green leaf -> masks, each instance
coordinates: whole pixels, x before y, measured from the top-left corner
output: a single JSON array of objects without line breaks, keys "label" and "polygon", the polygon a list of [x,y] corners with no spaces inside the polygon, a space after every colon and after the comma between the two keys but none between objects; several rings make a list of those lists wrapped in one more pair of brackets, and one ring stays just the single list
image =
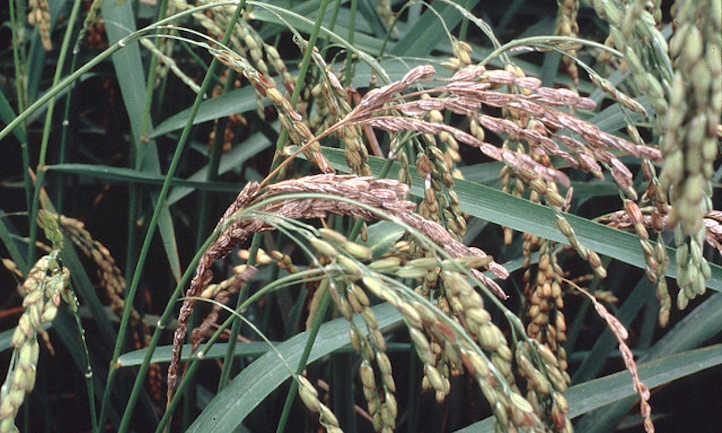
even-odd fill
[{"label": "green leaf", "polygon": [[[251,342],[249,343],[237,343],[235,346],[235,356],[258,356],[264,354],[268,351],[268,345],[263,342]],[[124,367],[136,366],[142,364],[147,351],[146,348],[125,353],[118,358],[118,367]],[[172,346],[162,346],[156,348],[150,360],[151,363],[169,362],[171,357]],[[207,353],[204,353],[204,359],[208,359],[223,358],[226,354],[227,343],[214,344]],[[183,355],[181,360],[186,361],[193,358],[192,345],[186,343],[182,350]]]},{"label": "green leaf", "polygon": [[[290,371],[287,366],[297,365],[308,335],[305,331],[276,346],[286,362],[281,361],[274,351],[269,351],[239,373],[211,402],[203,411],[186,433],[211,431],[218,432],[232,432],[245,418],[258,405],[274,390],[290,377]],[[336,319],[321,326],[309,358],[309,363],[349,345],[348,335],[349,325],[345,319]],[[401,323],[402,319],[400,313],[387,302],[371,308],[378,320],[379,329],[383,332]],[[523,260],[519,259],[503,264],[510,272],[522,266]],[[391,343],[388,350],[395,350],[397,346],[402,350],[408,350],[407,345],[396,345]],[[169,353],[164,357],[160,357],[158,363],[169,360]],[[358,314],[354,319],[357,325],[363,326]],[[239,399],[239,394],[245,398]]]},{"label": "green leaf", "polygon": [[[16,327],[0,332],[0,353],[11,347],[11,342],[12,336],[15,331]],[[51,328],[53,324],[46,322],[40,324],[42,329],[46,330]]]},{"label": "green leaf", "polygon": [[[15,112],[9,102],[0,88],[0,119],[6,124],[13,120],[16,116]],[[12,131],[20,143],[26,143],[27,139],[24,125],[20,125]]]},{"label": "green leaf", "polygon": [[[264,342],[249,342],[235,345],[235,356],[241,356],[254,357],[262,355],[269,351],[269,346]],[[118,367],[129,367],[141,365],[148,349],[139,349],[139,350],[128,352],[119,357]],[[170,345],[156,347],[150,361],[152,363],[165,363],[170,362],[172,350],[172,345]],[[212,359],[223,358],[226,354],[228,343],[215,343],[208,352],[203,354],[203,359]],[[410,343],[387,343],[387,352],[393,352],[408,351],[411,347]],[[183,346],[183,354],[180,360],[185,361],[191,360],[195,354],[191,352],[192,345],[187,344]],[[337,353],[349,353],[354,351],[351,347],[343,347],[335,351]]]},{"label": "green leaf", "polygon": [[[250,86],[247,86],[240,89],[236,89],[209,100],[202,102],[200,106],[196,117],[193,125],[239,113],[244,113],[250,111],[255,110],[257,106],[254,89]],[[190,106],[165,120],[161,123],[150,133],[149,137],[154,138],[184,127],[187,122],[190,111]],[[263,104],[268,105],[270,102],[266,97]]]},{"label": "green leaf", "polygon": [[96,321],[104,342],[107,348],[111,348],[116,337],[116,333],[112,326],[109,318],[98,296],[95,288],[87,274],[77,253],[74,244],[66,236],[61,254],[64,263],[70,271],[72,282],[72,287],[83,305],[87,305],[92,316]]},{"label": "green leaf", "polygon": [[0,239],[10,255],[11,258],[22,272],[25,273],[29,270],[29,267],[25,261],[25,255],[21,253],[15,240],[12,238],[11,233],[4,220],[7,216],[4,211],[0,210]]},{"label": "green leaf", "polygon": [[[193,125],[239,113],[243,113],[255,110],[257,106],[254,89],[250,86],[246,86],[201,103]],[[386,72],[391,80],[399,80],[412,68],[419,65],[432,64],[437,65],[446,59],[428,59],[424,60],[416,59],[386,59],[380,62],[381,66]],[[191,109],[187,108],[162,121],[150,134],[151,139],[179,129],[185,126]],[[365,63],[361,63],[355,66],[355,73],[351,85],[356,88],[368,86],[371,80],[376,77],[371,67]],[[437,77],[446,78],[451,77],[451,72],[444,68],[437,68]],[[268,105],[269,99],[263,98],[264,104]],[[342,65],[335,65],[337,70]]]},{"label": "green leaf", "polygon": [[[145,85],[146,81],[138,43],[137,40],[129,43],[122,49],[112,55],[112,61],[126,110],[128,114],[134,139],[139,139],[145,104]],[[102,3],[102,13],[108,38],[108,42],[112,44],[134,32],[136,27],[132,6],[132,2],[126,1],[121,2],[109,1]]]},{"label": "green leaf", "polygon": [[[573,378],[573,383],[577,383],[592,379],[597,375],[605,363],[608,352],[615,351],[618,343],[616,338],[608,328],[602,335],[597,338],[591,351],[587,354],[582,363],[575,372]],[[630,323],[634,320],[645,305],[645,299],[654,298],[654,287],[646,278],[642,278],[622,305],[620,309],[615,315],[623,325],[628,327]]]},{"label": "green leaf", "polygon": [[[176,282],[180,281],[182,272],[179,256],[178,248],[175,236],[174,223],[170,210],[170,206],[166,203],[162,203],[163,207],[158,218],[158,229],[161,235],[162,242],[169,264],[172,275]],[[151,199],[154,207],[160,204],[157,199],[158,193],[151,193]]]},{"label": "green leaf", "polygon": [[[123,167],[113,167],[96,164],[67,163],[47,166],[49,172],[54,172],[79,175],[84,177],[101,179],[107,181],[114,181],[154,185],[160,186],[164,180],[164,176],[160,175],[155,175]],[[185,188],[191,191],[196,189],[214,191],[233,192],[237,192],[239,188],[238,184],[229,182],[215,182],[195,180],[189,180],[173,178],[171,184],[176,185],[180,188]]]},{"label": "green leaf", "polygon": [[561,58],[561,54],[557,52],[546,52],[544,56],[539,78],[541,79],[544,86],[553,86],[556,81],[559,70],[559,65]]},{"label": "green leaf", "polygon": [[611,181],[603,180],[592,180],[585,182],[576,182],[572,181],[572,186],[574,189],[574,200],[578,206],[590,199],[602,196],[619,196],[619,190],[617,185]]},{"label": "green leaf", "polygon": [[[224,174],[232,169],[240,167],[249,159],[269,147],[271,143],[265,135],[258,133],[246,139],[242,144],[235,146],[228,152],[222,155],[218,169],[218,174]],[[186,187],[180,185],[170,190],[167,201],[168,205],[172,205],[192,192],[194,188]],[[207,164],[187,179],[187,182],[196,182],[200,185],[207,185],[222,184],[219,182],[211,182],[205,181],[207,174],[208,166]],[[235,184],[233,192],[237,192],[241,189],[240,185]],[[222,185],[229,185],[226,182]],[[202,189],[199,185],[197,188]]]},{"label": "green leaf", "polygon": [[[604,131],[612,133],[623,128],[629,123],[634,123],[643,120],[643,117],[639,114],[630,111],[624,108],[618,103],[614,103],[593,116],[589,121]],[[652,111],[651,107],[645,97],[643,97],[636,100],[643,105],[648,112]]]},{"label": "green leaf", "polygon": [[[76,325],[76,321],[67,308],[61,308],[52,324],[52,327],[60,340],[68,351],[78,372],[82,374],[87,374],[84,354],[78,341],[79,337],[79,331]],[[107,363],[104,365],[97,356],[90,355],[91,359],[92,377],[95,396],[103,396],[104,384],[107,377]],[[109,418],[116,426],[119,422],[120,418],[115,406],[111,405],[109,409]],[[114,392],[115,396],[119,401],[126,396],[118,392]],[[100,349],[104,349],[98,346],[94,346]],[[53,341],[57,337],[53,336]]]},{"label": "green leaf", "polygon": [[[438,15],[432,11],[427,9],[419,19],[393,47],[390,53],[401,56],[416,56],[420,57],[429,55],[441,40],[446,42],[447,38],[440,20],[439,15],[442,19],[450,31],[461,21],[462,17],[460,13],[451,5],[434,2],[432,6],[435,8]],[[478,4],[478,0],[458,0],[453,2],[462,5],[471,9]]]},{"label": "green leaf", "polygon": [[[652,361],[657,358],[680,352],[697,346],[708,339],[718,334],[722,328],[722,293],[716,293],[690,312],[641,357],[638,362]],[[609,430],[620,422],[624,416],[636,402],[636,397],[630,397],[600,409],[586,416],[579,421],[577,431],[587,433],[604,432]]]},{"label": "green leaf", "polygon": [[[271,12],[262,8],[256,8],[253,13],[254,20],[278,24],[285,27],[287,25],[274,13],[277,13],[295,28],[298,32],[309,34],[314,24],[315,14],[305,15],[301,12],[273,7]],[[354,47],[366,52],[373,53],[379,53],[384,39],[375,38],[364,33],[357,32],[354,36]],[[343,38],[337,35],[348,35],[349,31],[348,27],[337,20],[333,33],[328,32],[326,26],[323,26],[318,36],[319,39],[330,39],[334,42],[342,42]],[[330,20],[330,14],[327,14],[327,21]],[[248,2],[250,3],[260,4],[257,2]]]},{"label": "green leaf", "polygon": [[[146,81],[140,54],[138,41],[129,44],[122,49],[113,54],[112,59],[124,103],[130,120],[133,140],[137,145],[140,154],[144,155],[142,167],[144,171],[154,174],[160,174],[160,165],[156,143],[152,140],[141,140],[141,131],[143,119],[145,115]],[[106,27],[109,43],[114,43],[135,31],[136,26],[131,2],[127,1],[120,3],[111,1],[102,3],[102,12]],[[158,219],[158,229],[161,235],[165,252],[173,275],[177,281],[181,277],[180,262],[171,213],[168,205],[164,204]],[[157,192],[151,192],[151,198],[155,206]],[[141,145],[146,141],[145,146]]]},{"label": "green leaf", "polygon": [[503,163],[496,161],[488,162],[465,166],[459,168],[465,180],[488,185],[495,184],[500,182],[500,178],[499,174],[502,167],[503,167]]},{"label": "green leaf", "polygon": [[[358,8],[356,16],[361,16],[366,18],[366,20],[358,20],[363,23],[367,23],[371,27],[368,32],[373,32],[377,37],[382,38],[386,37],[387,31],[376,9],[378,2],[370,0],[362,0],[357,2],[357,8]],[[398,21],[395,26],[398,29],[404,22]],[[345,27],[349,27],[348,23],[344,23]],[[361,30],[357,23],[357,30]],[[341,9],[345,11],[349,9]]]},{"label": "green leaf", "polygon": [[405,231],[401,226],[389,221],[380,221],[373,224],[368,227],[368,240],[363,244],[370,248],[374,257],[378,257],[384,254],[390,246],[404,235]]},{"label": "green leaf", "polygon": [[[280,361],[275,351],[269,351],[243,370],[218,394],[212,400],[186,431],[188,433],[204,432],[231,433],[241,424],[248,414],[279,386],[290,377],[289,366],[297,365],[309,333],[303,332],[276,346],[284,361]],[[310,363],[350,343],[348,337],[349,324],[345,319],[336,319],[321,326],[309,358]],[[371,308],[378,319],[379,328],[382,332],[403,321],[400,314],[393,306],[385,303]],[[358,325],[363,326],[359,316],[355,317]]]},{"label": "green leaf", "polygon": [[[664,357],[638,366],[640,380],[651,389],[678,379],[718,365],[722,363],[722,345],[715,345],[704,348]],[[633,388],[631,375],[627,370],[571,387],[564,394],[569,404],[569,414],[571,418],[587,413],[595,409],[636,394]],[[490,433],[494,431],[492,418],[488,418],[455,432],[459,433]]]},{"label": "green leaf", "polygon": [[[295,2],[290,10],[297,14],[304,16],[313,21],[316,20],[320,4],[320,0],[311,0],[296,4]],[[336,33],[344,34],[337,29],[342,28],[348,29],[350,26],[350,9],[342,7],[339,10],[335,25]],[[268,26],[264,29],[258,32],[261,38],[268,41],[286,28],[279,25],[277,26]],[[356,18],[355,27],[357,31],[365,33],[372,33],[371,25],[364,17],[357,13]],[[327,13],[323,20],[323,26],[329,27],[331,19],[331,14]],[[349,3],[349,0],[343,0],[342,3]],[[254,18],[256,17],[254,12]]]},{"label": "green leaf", "polygon": [[[461,210],[473,216],[523,232],[568,245],[568,239],[557,229],[555,211],[549,208],[483,185],[463,180],[456,180],[455,189],[459,197]],[[586,247],[599,253],[643,269],[647,266],[640,246],[639,239],[636,235],[608,227],[575,215],[562,213],[574,230],[580,243]],[[343,151],[338,149],[323,147],[322,151],[332,165],[342,171],[349,171]],[[717,291],[722,291],[722,268],[711,263],[712,275],[706,286]],[[411,167],[412,179],[411,194],[417,197],[423,198],[423,180],[416,175],[415,169]],[[671,259],[665,275],[676,278],[675,249],[667,248],[667,255]],[[378,176],[385,160],[375,157],[369,157],[369,164],[374,175]],[[398,171],[398,164],[395,163],[388,177],[395,178]]]},{"label": "green leaf", "polygon": [[[375,69],[377,73],[385,83],[388,79],[386,73],[377,60],[366,52],[370,50],[359,49],[367,42],[380,43],[380,39],[375,39],[359,33],[353,44],[349,43],[345,38],[323,26],[321,26],[318,37],[322,39],[327,39],[342,47],[357,56],[361,61],[370,65]],[[267,19],[271,22],[283,22],[277,19],[280,15],[290,25],[296,28],[305,28],[308,33],[311,30],[314,23],[306,17],[284,8],[273,5],[267,2],[249,1],[246,3],[250,6],[258,7],[258,11],[254,11],[254,17],[259,18],[263,18],[268,10]],[[349,34],[347,29],[344,34]],[[335,31],[341,31],[337,27]]]}]

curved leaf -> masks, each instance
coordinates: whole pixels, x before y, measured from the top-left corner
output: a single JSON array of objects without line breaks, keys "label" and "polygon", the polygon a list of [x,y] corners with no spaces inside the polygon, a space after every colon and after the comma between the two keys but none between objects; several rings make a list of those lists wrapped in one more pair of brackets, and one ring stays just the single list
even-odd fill
[{"label": "curved leaf", "polygon": [[[611,331],[607,329],[596,340],[592,348],[585,356],[582,362],[576,370],[572,378],[572,383],[578,383],[593,379],[597,375],[604,365],[608,354],[616,352],[618,341]],[[647,279],[643,277],[629,295],[616,313],[615,315],[626,328],[634,320],[645,305],[647,299],[654,299],[654,286]]]},{"label": "curved leaf", "polygon": [[[186,432],[231,432],[240,425],[244,418],[274,390],[290,377],[290,371],[287,365],[296,365],[306,342],[308,332],[303,332],[276,346],[286,362],[280,360],[275,352],[269,351],[239,373],[211,402]],[[336,319],[321,326],[309,358],[309,363],[314,361],[349,344],[348,336],[349,324],[345,319]],[[383,332],[401,323],[402,317],[394,307],[387,303],[371,307],[378,320],[379,329]],[[519,259],[505,263],[504,265],[510,272],[522,266],[523,260]],[[358,325],[365,326],[358,315],[353,318]],[[169,353],[164,357],[158,357],[160,363],[169,359]],[[406,350],[408,346],[399,345],[400,349]],[[390,350],[398,345],[390,344]],[[379,230],[383,237],[385,230]],[[136,354],[132,356],[144,356]]]},{"label": "curved leaf", "polygon": [[[229,92],[201,103],[197,116],[194,120],[194,124],[197,124],[239,113],[249,112],[256,109],[257,103],[252,86],[247,86]],[[409,69],[422,64],[440,64],[445,59],[386,59],[380,62],[381,66],[386,72],[391,80],[400,80]],[[183,127],[188,119],[190,108],[186,108],[163,121],[149,134],[152,139]],[[371,80],[376,77],[371,67],[365,63],[360,63],[355,68],[352,84],[355,88],[368,86]],[[437,77],[447,78],[452,75],[449,70],[442,68],[437,68]],[[269,99],[263,98],[264,104],[269,104]]]},{"label": "curved leaf", "polygon": [[[165,176],[158,174],[153,174],[122,167],[114,167],[96,164],[67,163],[47,166],[48,171],[79,175],[86,177],[101,179],[108,181],[117,181],[129,183],[137,183],[155,185],[159,186],[163,183]],[[215,182],[195,180],[188,180],[173,178],[170,184],[190,189],[231,192],[237,192],[239,188],[236,183],[224,182]]]},{"label": "curved leaf", "polygon": [[[16,327],[14,327],[7,330],[0,332],[0,353],[11,347],[12,334],[14,334]],[[53,323],[44,322],[40,326],[45,330],[50,329]]]},{"label": "curved leaf", "polygon": [[[160,174],[160,165],[157,145],[154,141],[141,139],[143,119],[145,118],[146,80],[138,43],[136,40],[112,55],[112,60],[124,103],[129,117],[132,134],[132,144],[138,149],[137,154],[143,156],[141,166],[143,171],[152,174]],[[103,2],[101,7],[109,42],[114,43],[130,34],[136,30],[135,16],[130,2]],[[162,206],[158,221],[158,228],[172,273],[176,281],[180,278],[181,268],[173,221],[169,205],[165,203],[157,203],[157,192],[151,192],[151,200],[154,206]],[[148,128],[152,128],[152,123],[148,118]]]},{"label": "curved leaf", "polygon": [[[269,147],[271,143],[267,137],[259,132],[249,137],[240,145],[234,146],[230,151],[222,154],[218,170],[218,175],[226,173],[232,169],[240,167],[247,160]],[[180,185],[170,190],[167,200],[169,206],[191,193],[194,189]],[[187,181],[198,182],[202,184],[214,184],[206,180],[207,177],[208,165],[206,165],[187,178]],[[232,192],[238,192],[240,188],[237,184]]]},{"label": "curved leaf", "polygon": [[[279,359],[275,352],[269,351],[243,370],[218,394],[211,401],[185,432],[190,433],[204,433],[210,431],[221,433],[232,432],[240,426],[246,416],[274,390],[290,377],[291,372],[288,366],[297,365],[309,333],[303,332],[276,346],[285,363]],[[348,337],[349,323],[344,319],[337,319],[324,324],[320,329],[308,361],[312,362],[350,343]],[[378,319],[379,330],[384,331],[401,322],[402,318],[399,312],[390,305],[386,303],[371,308]],[[363,326],[361,318],[356,316],[358,326]]]},{"label": "curved leaf", "polygon": [[[262,355],[269,351],[269,346],[264,342],[250,342],[235,345],[235,356],[243,356],[254,357]],[[118,358],[118,367],[128,367],[141,365],[147,352],[146,348],[125,353]],[[150,361],[152,363],[165,363],[170,361],[172,350],[172,345],[170,345],[156,347]],[[226,356],[228,343],[216,343],[203,356],[203,360],[222,358]],[[393,352],[408,351],[411,347],[410,343],[387,343],[387,352]],[[184,344],[181,360],[186,361],[190,360],[196,355],[192,351],[192,345]],[[335,353],[348,353],[354,350],[350,347],[343,347],[335,351]],[[2,347],[4,333],[0,333],[0,350]],[[275,345],[279,342],[273,342]]]},{"label": "curved leaf", "polygon": [[[639,377],[649,388],[653,388],[700,371],[722,364],[722,344],[673,355],[667,356],[654,361],[639,365]],[[564,394],[569,404],[569,416],[573,418],[603,406],[637,394],[633,389],[631,375],[627,370],[571,387]],[[490,417],[455,432],[460,433],[490,433],[494,432],[493,421]]]},{"label": "curved leaf", "polygon": [[[275,14],[279,15],[294,26],[296,30],[302,33],[311,33],[315,18],[314,14],[305,15],[301,12],[285,9],[271,5],[267,5],[272,12],[263,8],[258,8],[254,9],[252,16],[256,20],[278,24],[285,27],[287,25]],[[363,33],[357,32],[354,36],[354,47],[361,50],[372,53],[378,53],[383,43],[383,39],[376,38]],[[318,37],[321,39],[330,39],[334,42],[341,44],[347,43],[343,38],[337,35],[348,35],[349,30],[337,21],[332,32],[328,30],[327,26],[322,26]],[[249,4],[259,4],[260,2],[249,1]]]},{"label": "curved leaf", "polygon": [[[242,113],[254,110],[257,106],[254,92],[251,86],[247,86],[242,88],[230,91],[212,99],[202,102],[193,123],[198,124],[238,113]],[[149,135],[152,139],[167,133],[184,127],[190,114],[190,107],[179,112],[160,123]],[[266,105],[271,102],[265,97],[263,101]]]},{"label": "curved leaf", "polygon": [[[722,293],[716,293],[710,297],[686,316],[639,359],[640,362],[675,353],[695,347],[710,338],[719,333],[722,328]],[[610,426],[616,426],[636,402],[635,397],[612,401],[610,405],[600,409],[592,414],[586,416],[579,421],[577,431],[588,433],[592,433],[608,431]]]},{"label": "curved leaf", "polygon": [[[439,16],[441,16],[446,26],[451,30],[461,21],[462,16],[453,6],[436,2],[433,6],[437,11],[432,11],[427,9],[402,38],[395,44],[391,50],[392,54],[408,56],[426,56],[436,47],[440,40],[447,41],[446,37],[443,36],[444,28],[441,23]],[[460,0],[456,0],[455,3],[462,4],[470,10],[478,3],[478,0],[472,0],[463,2]]]},{"label": "curved leaf", "polygon": [[[455,189],[459,197],[461,210],[473,216],[523,232],[568,245],[568,240],[557,228],[555,211],[550,208],[484,185],[463,180],[455,180]],[[602,254],[643,269],[647,266],[640,246],[639,239],[636,235],[611,228],[572,214],[562,213],[574,230],[581,244],[590,249]],[[323,147],[322,151],[332,165],[339,170],[348,171],[343,150]],[[722,292],[722,268],[711,263],[712,273],[711,277],[707,282],[707,287]],[[423,198],[423,180],[417,176],[414,168],[410,167],[412,178],[411,194],[417,197]],[[666,275],[670,277],[676,277],[677,273],[674,248],[667,248],[667,253],[670,260]],[[375,157],[369,157],[369,164],[374,175],[379,176],[385,160]],[[399,168],[395,162],[387,177],[395,178]]]},{"label": "curved leaf", "polygon": [[[235,356],[258,356],[268,352],[268,345],[263,342],[250,342],[235,345]],[[140,349],[123,354],[118,359],[118,367],[124,367],[142,365],[148,349]],[[172,346],[160,346],[155,349],[149,362],[154,363],[169,362],[171,358]],[[227,343],[214,344],[208,352],[204,353],[204,359],[208,359],[223,358],[226,354]],[[185,344],[182,350],[182,361],[187,361],[196,355],[192,352],[192,344]]]},{"label": "curved leaf", "polygon": [[[14,110],[5,96],[1,88],[0,90],[0,120],[7,124],[14,119],[16,115]],[[26,133],[24,125],[14,129],[13,132],[16,137],[20,143],[25,143],[27,140]]]},{"label": "curved leaf", "polygon": [[17,232],[12,226],[8,227],[5,222],[5,218],[7,218],[7,214],[0,208],[0,240],[5,247],[10,257],[23,273],[27,272],[29,267],[25,261],[25,255],[20,252],[19,246],[16,242],[16,240],[12,238],[12,234],[17,234]]},{"label": "curved leaf", "polygon": [[374,257],[379,257],[385,253],[392,244],[398,240],[404,235],[405,231],[402,227],[390,221],[379,221],[368,227],[368,240],[363,244],[370,248]]}]

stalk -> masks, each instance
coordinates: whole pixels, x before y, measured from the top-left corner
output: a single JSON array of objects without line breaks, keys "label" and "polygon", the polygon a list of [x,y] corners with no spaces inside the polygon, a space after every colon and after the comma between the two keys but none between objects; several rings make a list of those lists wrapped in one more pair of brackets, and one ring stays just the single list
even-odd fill
[{"label": "stalk", "polygon": [[[305,346],[296,371],[296,375],[301,375],[306,366],[307,361],[321,325],[325,316],[330,303],[331,298],[330,293],[329,280],[324,278],[318,290],[325,290],[319,302],[318,306],[312,321],[312,326]],[[298,384],[294,379],[290,385],[276,431],[276,433],[284,433],[290,412],[291,407],[297,394]]]},{"label": "stalk", "polygon": [[85,336],[85,331],[82,324],[77,308],[73,308],[72,311],[78,330],[84,359],[86,366],[86,370],[84,374],[86,381],[90,414],[91,426],[94,432],[98,428],[98,424],[95,401],[94,386],[94,377],[88,349]]},{"label": "stalk", "polygon": [[[70,113],[72,89],[72,86],[65,99],[65,104],[64,108],[59,151],[58,160],[58,164],[64,164],[66,157],[66,152],[69,132],[70,120]],[[61,177],[58,182],[56,193],[56,200],[55,200],[58,212],[62,214],[64,195],[63,180],[65,179]],[[69,70],[71,71],[75,69],[77,58],[77,53],[74,51],[71,61]]]},{"label": "stalk", "polygon": [[[355,23],[357,8],[357,0],[351,0],[351,9],[350,24],[348,38],[350,44],[353,45],[354,41],[355,29]],[[352,54],[348,51],[345,62],[345,85],[350,86],[353,77],[353,73]]]},{"label": "stalk", "polygon": [[[214,57],[204,78],[201,88],[194,101],[189,117],[178,142],[170,165],[157,200],[157,204],[152,215],[138,259],[130,286],[126,296],[126,300],[120,324],[120,330],[115,346],[110,366],[107,384],[104,395],[99,424],[103,424],[105,411],[110,398],[110,393],[118,367],[117,362],[125,343],[128,322],[130,317],[131,307],[138,288],[140,278],[150,246],[151,241],[157,227],[157,221],[166,199],[170,186],[171,180],[176,170],[187,141],[201,102],[212,79],[214,71],[219,62]],[[241,0],[238,5],[227,27],[222,42],[223,46],[228,43],[233,27],[239,18],[241,10],[245,7],[245,0]],[[124,432],[127,428],[129,420],[120,427],[119,432]],[[122,420],[128,413],[127,409]]]},{"label": "stalk", "polygon": [[[227,348],[221,373],[219,380],[218,390],[220,391],[228,382],[233,361],[233,355],[235,350],[235,346],[238,334],[240,330],[240,320],[234,316]],[[256,264],[257,256],[261,238],[260,233],[253,236],[249,252],[249,259],[247,263],[250,267]],[[247,281],[243,286],[238,295],[236,310],[239,311],[247,295],[249,284]]]},{"label": "stalk", "polygon": [[[18,24],[16,21],[15,0],[9,0],[9,12],[11,23],[11,31],[16,91],[17,96],[18,112],[22,112],[24,108],[24,99],[23,73],[24,69],[20,57],[20,42],[17,34]],[[32,204],[32,184],[29,173],[29,152],[27,142],[27,137],[24,124],[21,127],[22,134],[25,138],[24,142],[20,144],[22,153],[23,171],[23,179],[26,203],[26,209],[30,209]]]},{"label": "stalk", "polygon": [[[40,192],[43,186],[46,169],[45,168],[46,155],[54,109],[55,95],[49,101],[45,119],[38,162],[36,171],[37,177],[33,196],[29,221],[29,241],[27,259],[28,263],[34,262],[35,250],[35,242],[37,238],[37,225],[35,222],[38,213]],[[66,30],[63,39],[53,79],[52,87],[56,86],[60,80],[73,29],[78,16],[81,0],[75,0],[71,12]]]},{"label": "stalk", "polygon": [[[290,101],[293,107],[298,101],[303,83],[307,74],[313,49],[315,46],[323,19],[329,0],[321,0],[320,10],[310,35],[308,44],[303,57],[299,70],[299,72]],[[224,386],[227,381],[230,374],[230,370],[235,341],[241,323],[236,319],[233,324],[228,349],[222,371],[219,385],[219,389]],[[272,170],[278,165],[282,150],[285,145],[288,135],[287,131],[283,129],[278,139],[271,169]],[[256,233],[252,236],[251,247],[248,263],[254,264],[257,257],[257,250],[260,243],[260,235]],[[247,283],[239,294],[238,303],[242,302],[247,290]]]},{"label": "stalk", "polygon": [[[151,58],[146,87],[146,96],[142,120],[140,130],[140,143],[135,139],[131,140],[131,150],[129,160],[132,167],[137,170],[141,166],[142,158],[146,146],[142,144],[148,130],[151,120],[151,111],[153,102],[154,86],[157,67],[159,61],[157,55],[152,54]],[[126,279],[130,279],[130,271],[135,263],[136,233],[136,216],[138,213],[138,186],[134,184],[129,184],[128,188],[129,196],[128,217],[126,251]],[[158,10],[156,21],[164,19],[167,9],[167,0],[162,0]],[[160,40],[156,40],[156,45],[160,44]]]}]

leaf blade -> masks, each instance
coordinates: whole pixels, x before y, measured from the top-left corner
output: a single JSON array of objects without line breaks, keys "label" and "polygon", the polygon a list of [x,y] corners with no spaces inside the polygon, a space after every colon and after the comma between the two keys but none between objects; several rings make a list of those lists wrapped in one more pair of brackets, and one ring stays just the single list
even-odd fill
[{"label": "leaf blade", "polygon": [[[722,364],[722,343],[704,348],[664,357],[654,361],[639,365],[639,372],[640,380],[646,384],[650,389],[698,372]],[[633,388],[631,376],[627,370],[570,387],[564,394],[569,404],[569,416],[573,418],[608,404],[636,394]],[[456,433],[490,433],[494,431],[493,421],[490,417],[481,421],[456,431]]]},{"label": "leaf blade", "polygon": [[[530,233],[553,241],[568,245],[568,240],[557,228],[555,210],[484,185],[462,180],[454,180],[462,211],[476,217],[522,232]],[[561,213],[571,225],[582,245],[599,253],[643,269],[647,265],[637,236],[571,214]],[[342,171],[350,171],[345,161],[343,150],[322,147],[323,153],[334,167]],[[707,287],[717,291],[722,291],[722,267],[710,263],[712,271],[711,277],[707,282]],[[414,168],[410,167],[412,178],[411,194],[423,199],[423,180],[417,176]],[[666,275],[675,279],[677,272],[674,249],[666,248],[670,261]],[[369,163],[372,173],[378,177],[385,160],[369,156]],[[394,179],[399,168],[396,162],[387,177]]]},{"label": "leaf blade", "polygon": [[[239,373],[220,393],[216,395],[186,431],[188,433],[198,433],[212,431],[219,433],[233,432],[253,409],[270,393],[290,377],[290,370],[279,360],[274,352],[268,352]],[[349,343],[347,333],[350,325],[343,319],[337,319],[324,324],[321,328],[309,358],[309,363]],[[283,355],[288,365],[296,365],[299,359],[308,334],[304,332],[276,346],[277,350]],[[372,308],[379,322],[379,329],[383,331],[402,321],[400,313],[388,304],[382,304]],[[245,398],[237,398],[240,394]]]}]

